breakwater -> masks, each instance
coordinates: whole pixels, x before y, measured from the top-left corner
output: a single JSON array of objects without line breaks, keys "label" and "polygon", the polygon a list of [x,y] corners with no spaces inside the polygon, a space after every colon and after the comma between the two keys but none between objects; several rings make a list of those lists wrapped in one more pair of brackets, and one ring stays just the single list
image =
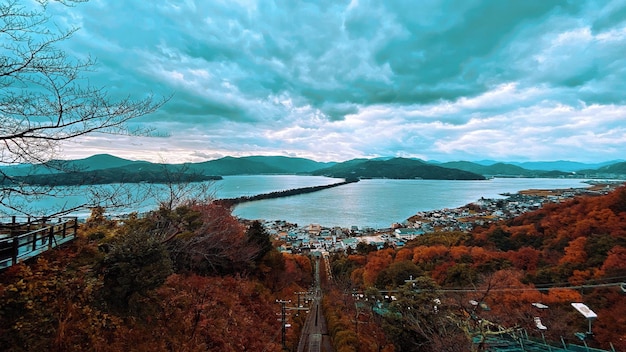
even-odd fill
[{"label": "breakwater", "polygon": [[232,207],[242,203],[254,201],[285,197],[309,193],[315,192],[352,183],[358,182],[359,178],[354,178],[352,179],[346,179],[342,182],[327,185],[313,186],[265,193],[252,196],[243,196],[235,198],[229,198],[219,199],[215,201],[216,203],[226,207]]}]

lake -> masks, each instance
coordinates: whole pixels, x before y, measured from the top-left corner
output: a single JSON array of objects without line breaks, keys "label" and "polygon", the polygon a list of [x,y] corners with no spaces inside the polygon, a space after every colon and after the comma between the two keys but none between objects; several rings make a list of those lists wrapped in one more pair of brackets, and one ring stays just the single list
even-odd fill
[{"label": "lake", "polygon": [[[285,220],[302,226],[313,223],[328,227],[336,226],[347,227],[353,226],[379,228],[386,228],[395,222],[401,222],[420,211],[459,207],[482,198],[503,198],[500,193],[515,193],[521,190],[533,188],[548,189],[583,188],[588,186],[580,179],[556,179],[496,178],[483,181],[413,180],[370,179],[316,192],[294,196],[250,202],[237,205],[233,211],[234,215],[246,219]],[[245,176],[224,176],[223,180],[210,182],[208,186],[214,198],[230,198],[253,195],[283,190],[336,183],[343,180],[318,176],[272,175],[247,175]],[[35,209],[62,205],[69,208],[86,200],[81,194],[88,194],[89,187],[84,185],[77,196],[59,198],[43,198],[29,204]],[[157,203],[154,197],[149,197],[144,203],[131,209],[116,210],[115,212],[147,211],[154,208]],[[89,212],[84,210],[72,213],[80,217],[87,217]],[[160,191],[154,194],[167,194],[167,187],[162,186]],[[138,186],[137,193],[141,193],[144,186]],[[194,184],[194,188],[200,188],[200,185]]]}]

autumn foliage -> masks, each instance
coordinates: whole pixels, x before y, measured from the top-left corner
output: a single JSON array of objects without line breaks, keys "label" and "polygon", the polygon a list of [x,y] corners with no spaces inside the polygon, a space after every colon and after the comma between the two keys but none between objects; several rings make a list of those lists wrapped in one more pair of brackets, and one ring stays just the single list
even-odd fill
[{"label": "autumn foliage", "polygon": [[[160,209],[143,218],[131,217],[122,224],[106,220],[98,210],[82,228],[78,240],[28,263],[21,263],[0,273],[0,351],[282,351],[277,299],[296,300],[295,292],[307,290],[313,283],[313,265],[309,257],[277,252],[260,224],[242,224],[220,205],[191,202],[175,209]],[[599,315],[586,342],[597,348],[626,350],[626,296],[619,284],[626,281],[626,187],[604,196],[580,197],[557,204],[548,204],[538,210],[508,221],[477,228],[471,233],[445,232],[423,235],[403,247],[378,249],[364,246],[351,254],[333,254],[330,261],[333,281],[323,280],[325,295],[322,306],[336,351],[454,351],[479,350],[492,332],[524,328],[531,338],[542,339],[533,319],[538,318],[549,328],[543,332],[547,341],[578,343],[573,333],[587,330],[587,322],[570,304],[583,301]],[[303,318],[292,316],[286,342],[289,348],[296,346]],[[544,303],[549,309],[536,308],[532,303]]]},{"label": "autumn foliage", "polygon": [[[272,245],[268,236],[258,224],[245,225],[236,220],[228,210],[213,204],[190,203],[175,209],[160,209],[143,218],[131,217],[122,224],[106,220],[98,209],[82,229],[80,237],[66,246],[46,253],[37,260],[16,265],[0,273],[0,351],[281,351],[281,325],[275,314],[281,310],[275,299],[295,299],[295,292],[306,290],[312,282],[312,265],[308,257],[280,254]],[[293,328],[287,336],[291,345],[297,343],[298,325],[294,318]]]},{"label": "autumn foliage", "polygon": [[[479,326],[478,321],[493,323],[503,329],[507,327],[523,327],[534,337],[541,338],[534,321],[537,316],[549,327],[543,334],[551,341],[579,342],[574,336],[574,332],[587,331],[587,320],[570,306],[572,302],[584,302],[599,315],[594,324],[594,335],[586,340],[589,345],[610,350],[609,342],[618,350],[626,349],[626,323],[625,317],[626,297],[619,285],[626,281],[626,187],[622,187],[607,195],[579,197],[557,204],[547,204],[542,208],[506,222],[499,222],[475,229],[470,235],[455,233],[437,233],[421,236],[400,249],[385,249],[358,256],[335,256],[332,266],[345,289],[361,291],[371,288],[379,290],[397,290],[404,285],[403,281],[417,275],[432,278],[440,288],[438,299],[443,304],[437,309],[452,309],[447,314],[456,321],[458,329],[476,342],[489,333],[487,327]],[[395,328],[384,331],[399,349],[406,348],[408,336]],[[420,346],[421,350],[434,350],[441,332],[436,329],[424,334],[429,347]],[[399,311],[403,320],[389,325],[411,327],[409,311]],[[539,309],[531,304],[539,302],[547,305],[549,309]],[[443,325],[440,329],[451,329]],[[475,306],[467,302],[477,302]]]}]

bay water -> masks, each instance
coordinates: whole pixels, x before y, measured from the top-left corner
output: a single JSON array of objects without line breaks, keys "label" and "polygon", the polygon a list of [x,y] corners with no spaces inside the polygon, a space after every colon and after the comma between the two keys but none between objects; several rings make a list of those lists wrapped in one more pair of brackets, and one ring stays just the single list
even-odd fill
[{"label": "bay water", "polygon": [[[396,222],[401,222],[420,211],[459,207],[475,201],[481,198],[503,198],[502,193],[513,193],[527,189],[550,189],[583,188],[589,186],[580,179],[499,178],[498,178],[480,181],[415,180],[368,179],[311,193],[273,199],[261,200],[239,204],[233,210],[234,215],[244,219],[275,220],[283,220],[303,226],[310,224],[318,224],[326,226],[387,228]],[[207,187],[214,198],[233,198],[243,196],[250,196],[277,191],[337,183],[344,180],[319,176],[273,175],[247,175],[243,176],[224,176],[222,180],[212,182],[208,184],[187,184],[188,189]],[[78,193],[71,196],[59,198],[47,197],[28,202],[33,209],[43,209],[61,205],[68,208],[86,201],[82,194],[88,194],[90,186],[81,186]],[[158,205],[159,200],[156,196],[146,198],[142,204],[125,209],[116,209],[110,213],[127,213],[135,211],[141,212],[153,209]],[[89,215],[89,210],[78,210],[71,214],[84,218]],[[161,194],[167,194],[169,186],[157,185],[162,190]],[[144,187],[136,186],[136,192],[143,192]]]},{"label": "bay water", "polygon": [[532,189],[551,189],[584,188],[588,186],[580,179],[499,178],[477,181],[367,179],[338,187],[330,188],[317,192],[288,197],[249,202],[237,205],[233,212],[236,216],[247,219],[283,220],[300,225],[317,224],[327,227],[338,226],[345,227],[358,226],[378,229],[387,228],[396,222],[402,222],[418,212],[448,208],[456,208],[484,198],[504,198],[503,193],[515,193],[521,190]]}]

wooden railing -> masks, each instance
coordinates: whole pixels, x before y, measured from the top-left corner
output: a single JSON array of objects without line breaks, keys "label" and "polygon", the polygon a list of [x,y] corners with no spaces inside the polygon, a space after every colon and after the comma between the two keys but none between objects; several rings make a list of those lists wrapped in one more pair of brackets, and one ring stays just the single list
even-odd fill
[{"label": "wooden railing", "polygon": [[19,262],[36,256],[50,249],[74,239],[77,233],[78,227],[77,217],[46,218],[31,218],[19,219],[16,217],[12,217],[5,222],[0,222],[0,270],[7,268]]}]

